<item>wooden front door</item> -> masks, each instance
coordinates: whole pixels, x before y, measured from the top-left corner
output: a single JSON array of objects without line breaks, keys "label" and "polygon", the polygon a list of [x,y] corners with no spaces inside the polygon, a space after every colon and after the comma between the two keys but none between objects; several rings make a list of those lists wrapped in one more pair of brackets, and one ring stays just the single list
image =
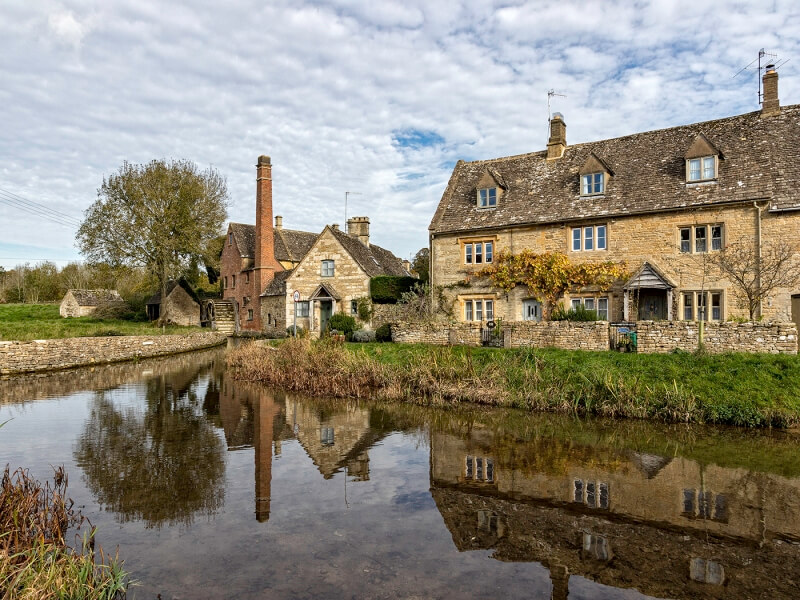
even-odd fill
[{"label": "wooden front door", "polygon": [[667,320],[667,297],[666,290],[649,289],[644,289],[639,291],[638,308],[638,320]]},{"label": "wooden front door", "polygon": [[330,300],[320,300],[320,331],[324,333],[326,330],[331,316],[333,311],[333,302]]}]

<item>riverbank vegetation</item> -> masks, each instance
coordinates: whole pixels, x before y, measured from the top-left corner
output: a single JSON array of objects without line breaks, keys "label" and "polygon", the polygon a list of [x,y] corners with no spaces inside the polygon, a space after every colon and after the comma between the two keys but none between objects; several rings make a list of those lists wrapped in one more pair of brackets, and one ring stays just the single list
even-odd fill
[{"label": "riverbank vegetation", "polygon": [[202,331],[203,328],[175,326],[157,327],[152,322],[114,318],[103,319],[92,317],[60,318],[58,304],[0,304],[0,340],[25,340],[118,335],[139,335],[180,334]]},{"label": "riverbank vegetation", "polygon": [[53,485],[37,482],[24,470],[18,470],[13,473],[6,466],[0,486],[0,583],[0,595],[7,600],[26,599],[117,600],[125,597],[127,588],[127,575],[117,557],[106,557],[99,548],[96,552],[93,544],[94,529],[85,535],[78,548],[71,548],[67,542],[67,531],[74,526],[82,524],[83,518],[75,511],[66,496],[67,479],[62,467],[55,469]]},{"label": "riverbank vegetation", "polygon": [[753,427],[787,427],[800,423],[800,360],[797,356],[744,354],[702,355],[683,353],[656,355],[523,348],[511,349],[448,347],[402,344],[338,344],[328,341],[290,340],[271,346],[251,343],[230,353],[227,361],[235,378],[260,381],[288,389],[317,395],[398,400],[429,404],[472,403],[522,408],[531,410],[611,417],[645,418],[674,423],[717,423]]}]

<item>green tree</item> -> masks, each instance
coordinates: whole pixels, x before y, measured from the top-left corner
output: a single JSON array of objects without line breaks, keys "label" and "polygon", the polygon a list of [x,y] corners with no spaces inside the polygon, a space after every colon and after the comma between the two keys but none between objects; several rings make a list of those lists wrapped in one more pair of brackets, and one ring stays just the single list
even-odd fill
[{"label": "green tree", "polygon": [[420,280],[421,283],[425,284],[429,282],[430,276],[430,249],[426,247],[420,249],[413,258],[411,264],[411,269],[417,276]]},{"label": "green tree", "polygon": [[165,296],[167,281],[186,274],[203,260],[210,240],[220,235],[228,201],[227,183],[213,167],[201,172],[191,160],[163,160],[137,165],[125,162],[116,173],[103,180],[96,201],[87,209],[85,219],[78,231],[77,240],[82,253],[92,262],[105,262],[112,266],[143,267],[158,280],[162,295]]}]

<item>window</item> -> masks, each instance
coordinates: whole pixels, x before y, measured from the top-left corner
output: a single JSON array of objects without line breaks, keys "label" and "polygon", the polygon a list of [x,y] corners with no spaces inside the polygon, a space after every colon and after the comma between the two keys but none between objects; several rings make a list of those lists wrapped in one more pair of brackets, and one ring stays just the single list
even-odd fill
[{"label": "window", "polygon": [[587,195],[602,194],[604,191],[604,173],[600,172],[590,174],[582,175],[581,195]]},{"label": "window", "polygon": [[335,432],[333,427],[321,427],[320,432],[320,441],[323,446],[333,446],[335,442]]},{"label": "window", "polygon": [[581,306],[587,310],[595,311],[599,320],[608,321],[609,319],[609,301],[608,297],[580,297],[571,299],[571,309],[579,309]]},{"label": "window", "polygon": [[493,459],[484,457],[476,457],[468,455],[465,460],[465,479],[474,481],[490,483],[494,483],[494,463]]},{"label": "window", "polygon": [[710,239],[710,251],[718,251],[722,250],[723,244],[723,224],[715,225],[697,225],[689,227],[679,227],[679,251],[682,253],[704,253],[709,251],[709,237]]},{"label": "window", "polygon": [[491,263],[493,260],[493,241],[475,241],[464,244],[464,264],[476,264]]},{"label": "window", "polygon": [[321,276],[326,277],[334,277],[334,260],[322,260],[321,267]]},{"label": "window", "polygon": [[358,314],[358,301],[356,300],[351,300],[351,315],[357,316]]},{"label": "window", "polygon": [[249,271],[245,273],[245,283],[249,283],[250,281],[250,275]]},{"label": "window", "polygon": [[226,275],[224,278],[224,288],[227,289],[228,287],[228,278]]},{"label": "window", "polygon": [[607,229],[606,225],[598,225],[596,226],[576,227],[572,229],[571,239],[572,243],[571,247],[573,251],[580,251],[607,250]]},{"label": "window", "polygon": [[295,302],[295,317],[309,317],[309,302],[307,301]]},{"label": "window", "polygon": [[232,232],[229,232],[228,237],[228,244],[232,246],[233,236]]},{"label": "window", "polygon": [[719,494],[704,490],[688,489],[684,489],[682,496],[682,516],[692,519],[700,519],[727,522],[728,518],[727,507],[727,497],[723,494]]},{"label": "window", "polygon": [[493,187],[494,188],[484,188],[478,190],[478,208],[492,208],[496,207],[497,203],[497,188]]},{"label": "window", "polygon": [[687,178],[689,182],[712,180],[716,178],[716,160],[715,156],[707,156],[705,157],[688,159],[687,164]]},{"label": "window", "polygon": [[232,275],[232,288],[235,288],[236,284],[236,276],[234,275]]},{"label": "window", "polygon": [[609,509],[609,485],[605,482],[585,481],[578,479],[574,479],[574,485],[573,502],[580,503],[592,508]]},{"label": "window", "polygon": [[713,291],[684,291],[682,303],[683,311],[682,316],[683,320],[689,321],[702,319],[706,321],[723,321],[723,295],[721,291]]},{"label": "window", "polygon": [[494,316],[493,309],[494,308],[492,299],[472,299],[464,301],[464,321],[486,321],[493,320]]},{"label": "window", "polygon": [[252,321],[254,317],[253,309],[248,309],[247,314],[247,319],[248,321]]}]

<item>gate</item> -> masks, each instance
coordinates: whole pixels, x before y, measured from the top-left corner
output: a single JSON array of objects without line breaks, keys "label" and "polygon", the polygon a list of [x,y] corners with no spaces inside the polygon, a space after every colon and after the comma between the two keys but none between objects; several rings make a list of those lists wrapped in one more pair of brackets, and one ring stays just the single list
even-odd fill
[{"label": "gate", "polygon": [[619,323],[613,323],[609,324],[609,339],[610,349],[622,352],[637,352],[637,335],[635,322],[621,322]]}]

